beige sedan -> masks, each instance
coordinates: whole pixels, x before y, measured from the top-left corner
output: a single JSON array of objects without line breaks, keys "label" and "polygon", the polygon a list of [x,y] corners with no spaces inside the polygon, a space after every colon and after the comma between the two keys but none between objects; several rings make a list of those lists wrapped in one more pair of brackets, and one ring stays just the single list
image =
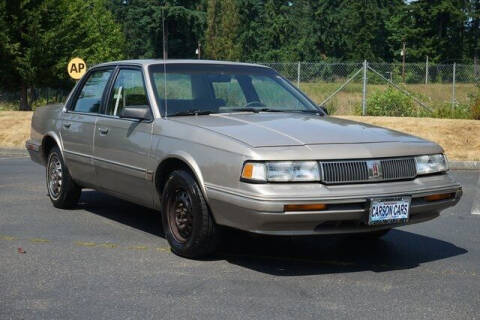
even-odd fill
[{"label": "beige sedan", "polygon": [[159,211],[162,215],[166,237],[175,253],[188,257],[199,257],[213,252],[219,242],[221,227],[230,227],[261,234],[295,236],[340,233],[362,233],[371,237],[380,237],[392,228],[433,219],[445,208],[455,205],[461,197],[462,187],[449,176],[447,160],[440,146],[416,137],[378,127],[331,117],[288,81],[270,68],[251,64],[191,60],[134,60],[100,64],[89,70],[72,91],[65,104],[38,108],[32,119],[31,139],[26,144],[32,159],[46,167],[46,183],[49,196],[54,206],[60,208],[75,207],[83,188],[91,188]]}]

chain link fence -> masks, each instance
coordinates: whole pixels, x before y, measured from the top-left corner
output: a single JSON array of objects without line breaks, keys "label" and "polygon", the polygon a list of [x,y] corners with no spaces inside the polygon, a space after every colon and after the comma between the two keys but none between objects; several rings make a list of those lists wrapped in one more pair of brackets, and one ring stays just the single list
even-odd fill
[{"label": "chain link fence", "polygon": [[[35,88],[33,89],[28,89],[27,93],[27,97],[30,105],[34,108],[40,106],[55,103],[61,103],[65,101],[69,93],[68,89],[60,88]],[[20,101],[20,91],[4,91],[0,90],[0,110],[18,110],[19,105]]]},{"label": "chain link fence", "polygon": [[[365,61],[349,63],[317,63],[307,62],[285,63],[260,63],[274,69],[300,88],[317,103],[326,106],[332,114],[345,115],[369,113],[372,98],[392,87],[406,96],[414,102],[425,115],[432,114],[442,110],[459,111],[468,109],[475,97],[479,95],[480,73],[480,65],[450,64],[408,63],[404,65],[397,63],[370,63]],[[28,92],[29,103],[34,107],[50,103],[64,102],[68,94],[68,90],[52,88],[37,88]],[[0,92],[0,110],[18,108],[19,102],[19,92]],[[441,112],[439,116],[451,116]]]},{"label": "chain link fence", "polygon": [[[332,112],[336,114],[361,114],[364,103],[368,113],[369,96],[385,91],[389,87],[393,87],[411,99],[425,111],[433,113],[441,109],[450,108],[454,110],[467,108],[472,102],[474,96],[478,94],[480,81],[480,69],[479,65],[449,64],[409,63],[404,65],[397,63],[373,63],[365,62],[366,66],[362,63],[320,63],[299,62],[295,63],[261,63],[274,69],[295,84],[317,103],[325,106]],[[367,73],[362,72],[365,67]],[[366,84],[364,89],[364,79]]]}]

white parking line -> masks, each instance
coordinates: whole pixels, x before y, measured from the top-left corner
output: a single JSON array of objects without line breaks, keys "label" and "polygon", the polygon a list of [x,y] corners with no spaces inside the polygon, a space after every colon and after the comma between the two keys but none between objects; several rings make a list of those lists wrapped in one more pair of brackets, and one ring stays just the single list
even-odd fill
[{"label": "white parking line", "polygon": [[476,194],[473,200],[472,210],[472,214],[476,215],[480,215],[480,175],[478,180]]}]

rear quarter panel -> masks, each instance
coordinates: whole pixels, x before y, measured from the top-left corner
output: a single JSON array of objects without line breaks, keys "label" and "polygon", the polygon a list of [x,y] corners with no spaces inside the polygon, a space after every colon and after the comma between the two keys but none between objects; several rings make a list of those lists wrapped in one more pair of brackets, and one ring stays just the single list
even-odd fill
[{"label": "rear quarter panel", "polygon": [[36,144],[41,146],[43,141],[46,136],[50,136],[55,139],[61,150],[62,148],[61,139],[59,130],[60,126],[59,122],[61,113],[62,112],[63,104],[53,104],[37,108],[34,113],[32,118],[30,139],[32,143]]}]

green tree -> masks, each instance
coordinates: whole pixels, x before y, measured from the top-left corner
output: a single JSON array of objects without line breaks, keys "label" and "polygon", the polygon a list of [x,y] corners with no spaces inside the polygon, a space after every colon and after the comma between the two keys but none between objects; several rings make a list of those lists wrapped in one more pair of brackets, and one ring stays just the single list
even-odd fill
[{"label": "green tree", "polygon": [[406,41],[407,53],[406,57],[408,61],[423,61],[427,55],[433,61],[441,63],[451,63],[457,60],[461,60],[464,53],[464,34],[466,22],[466,1],[462,0],[418,0],[407,5],[388,21],[387,27],[391,34],[388,40],[392,51],[399,52],[402,46],[402,42]]},{"label": "green tree", "polygon": [[359,1],[337,0],[319,0],[316,10],[315,33],[317,36],[317,47],[326,57],[345,60],[353,60],[358,61],[366,59],[370,60],[391,61],[393,58],[393,54],[389,48],[386,40],[389,35],[385,22],[406,4],[401,0],[369,0]]},{"label": "green tree", "polygon": [[33,93],[33,87],[44,86],[71,86],[72,82],[67,81],[66,67],[69,60],[75,56],[80,56],[89,64],[121,58],[124,50],[124,40],[119,28],[114,22],[105,5],[107,0],[23,0],[3,2],[0,5],[0,27],[1,31],[0,54],[1,60],[0,87],[12,90],[20,90],[20,110],[31,110],[31,105],[27,95],[29,87]]},{"label": "green tree", "polygon": [[477,63],[480,63],[479,58],[480,60],[480,0],[469,0],[467,8],[467,20],[465,36],[465,58],[471,61],[472,57],[476,59]]},{"label": "green tree", "polygon": [[207,23],[205,35],[205,51],[207,56],[212,59],[233,60],[239,60],[241,57],[241,48],[238,42],[238,39],[240,30],[239,9],[236,0],[209,0],[207,8]]},{"label": "green tree", "polygon": [[65,70],[70,59],[77,56],[85,60],[88,66],[94,65],[103,62],[117,60],[124,58],[125,44],[125,39],[120,25],[116,23],[111,12],[107,7],[107,0],[63,0],[63,17],[61,23],[50,32],[54,38],[51,43],[56,43],[57,50],[55,54],[57,58],[53,68],[54,75],[56,80],[63,81],[67,80],[68,76]]},{"label": "green tree", "polygon": [[290,1],[276,0],[268,0],[265,3],[261,19],[263,26],[261,30],[261,39],[257,55],[262,61],[295,61],[316,60],[319,56],[315,47],[315,37],[313,33],[313,14],[312,1],[306,0],[294,0]]},{"label": "green tree", "polygon": [[126,56],[131,59],[140,58],[161,58],[163,49],[163,35],[162,14],[165,20],[166,48],[168,52],[168,57],[173,58],[191,58],[195,56],[195,50],[202,39],[204,32],[206,6],[203,1],[187,0],[170,0],[166,1],[150,0],[136,0],[127,2],[117,1],[111,1],[110,7],[118,22],[122,25],[122,29],[126,39],[127,45],[125,52]]},{"label": "green tree", "polygon": [[[34,86],[40,78],[38,72],[49,65],[52,61],[49,56],[50,50],[48,46],[48,36],[45,31],[52,28],[54,23],[59,22],[56,18],[57,8],[59,1],[52,0],[44,1],[23,0],[21,1],[13,1],[3,2],[0,6],[0,14],[2,17],[0,25],[2,31],[2,40],[0,43],[1,60],[0,85],[4,88],[12,90],[20,88],[20,110],[29,110],[30,108],[27,93],[28,88]],[[55,16],[50,18],[47,12],[52,12]]]}]

